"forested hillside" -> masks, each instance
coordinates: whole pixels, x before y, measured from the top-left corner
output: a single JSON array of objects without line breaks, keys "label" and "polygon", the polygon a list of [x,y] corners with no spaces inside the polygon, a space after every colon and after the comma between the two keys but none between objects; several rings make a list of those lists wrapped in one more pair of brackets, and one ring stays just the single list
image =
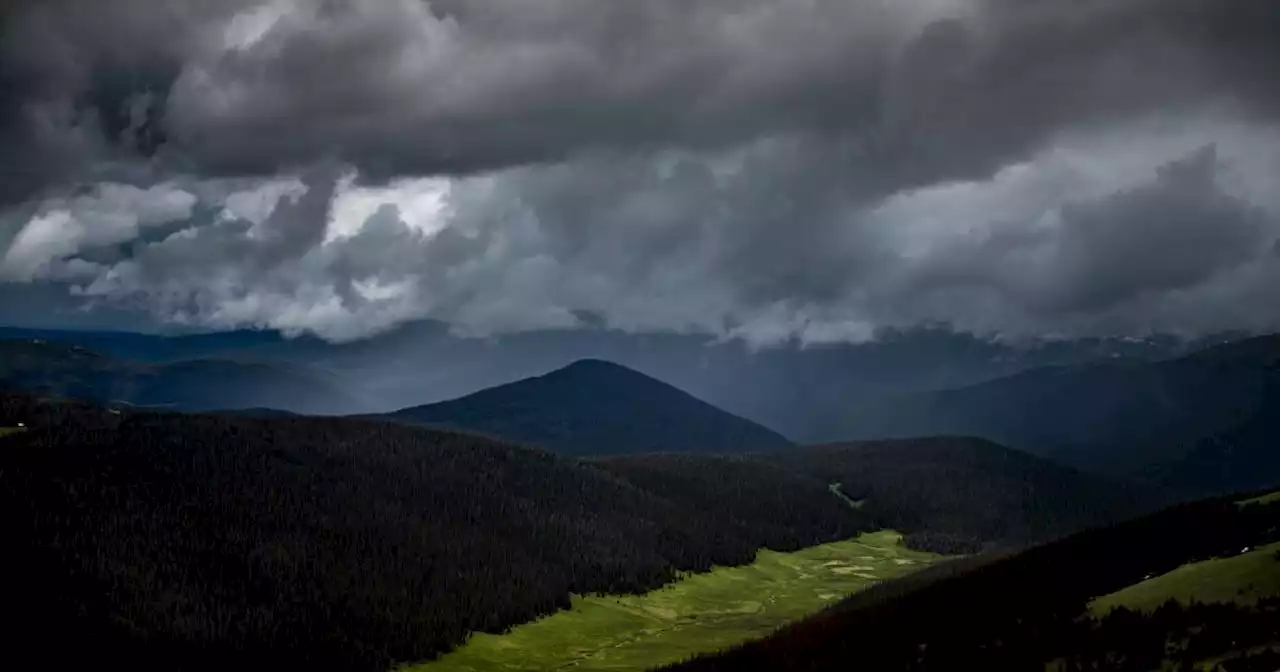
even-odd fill
[{"label": "forested hillside", "polygon": [[[1156,507],[1163,497],[1157,492],[1097,477],[983,440],[960,437],[936,437],[921,439],[859,442],[795,448],[774,453],[745,456],[651,455],[600,458],[594,463],[685,507],[713,511],[732,501],[735,511],[803,510],[790,503],[802,490],[836,489],[876,526],[905,532],[907,544],[918,549],[952,553],[1014,547],[1137,515]],[[755,524],[747,521],[725,520],[726,525]]]},{"label": "forested hillside", "polygon": [[717,408],[667,384],[616,364],[598,360],[583,360],[547,374],[488,389],[455,400],[401,410],[383,417],[433,427],[463,428],[572,455],[591,455],[641,453],[678,450],[711,453],[738,453],[786,447],[791,443],[774,431]]},{"label": "forested hillside", "polygon": [[[469,435],[360,419],[158,414],[9,395],[0,397],[0,427],[27,424],[27,430],[0,439],[0,517],[8,533],[5,614],[22,625],[12,633],[16,648],[35,644],[38,633],[64,632],[67,646],[55,652],[63,667],[129,662],[130,669],[222,670],[238,666],[382,671],[393,663],[420,660],[458,644],[472,630],[495,632],[568,605],[570,593],[642,591],[660,586],[681,572],[749,562],[760,547],[789,550],[840,539],[892,522],[931,544],[931,531],[1001,547],[1087,521],[1072,512],[1101,513],[1118,500],[1076,487],[1046,499],[954,485],[941,491],[945,508],[932,503],[923,487],[948,476],[1009,485],[1035,472],[1008,455],[985,462],[974,455],[1009,452],[953,440],[936,441],[931,460],[917,459],[911,444],[884,444],[882,460],[872,447],[823,448],[788,461],[779,454],[748,456],[662,455],[616,457],[584,462]],[[856,507],[830,490],[835,477],[864,502]],[[1063,518],[1050,523],[1038,513],[1047,506]],[[1017,521],[1008,527],[984,524],[988,518]],[[893,494],[915,480],[925,485]],[[857,463],[858,478],[842,468]],[[1028,490],[1044,487],[1032,477]]]},{"label": "forested hillside", "polygon": [[682,510],[693,511],[712,520],[713,535],[740,535],[749,533],[781,535],[789,528],[807,526],[808,522],[829,515],[829,506],[840,507],[867,525],[875,522],[870,516],[851,510],[845,502],[832,493],[827,482],[810,474],[789,469],[757,456],[729,456],[686,454],[650,454],[609,457],[591,460],[592,464],[672,503]]},{"label": "forested hillside", "polygon": [[1229,498],[1179,506],[1147,517],[1083,533],[1007,557],[978,558],[940,566],[900,580],[884,583],[759,642],[669,668],[674,672],[825,670],[1105,670],[1210,669],[1208,663],[1230,672],[1273,672],[1280,663],[1280,598],[1270,597],[1255,602],[1200,604],[1169,603],[1150,613],[1118,609],[1105,616],[1089,616],[1089,601],[1188,563],[1215,557],[1232,557],[1257,546],[1280,540],[1280,501],[1242,506]]},{"label": "forested hillside", "polygon": [[[23,624],[9,634],[18,649],[61,632],[67,647],[24,652],[58,659],[60,667],[128,663],[129,669],[210,670],[273,664],[288,669],[383,670],[396,661],[417,661],[454,646],[471,630],[497,631],[568,605],[569,593],[624,592],[655,588],[682,572],[750,561],[759,547],[792,549],[847,537],[870,527],[867,521],[821,487],[798,491],[779,506],[736,513],[731,505],[707,513],[664,498],[589,465],[476,437],[361,420],[306,418],[267,419],[103,411],[87,406],[5,397],[0,426],[27,424],[30,430],[0,439],[0,513],[7,535],[6,619]],[[737,515],[758,524],[724,527],[724,515]],[[746,486],[758,490],[793,485],[784,481]]]},{"label": "forested hillside", "polygon": [[984,440],[961,437],[936,437],[916,439],[857,442],[812,447],[771,456],[775,462],[837,484],[847,496],[863,502],[863,511],[883,526],[908,532],[907,544],[944,552],[969,552],[993,545],[1016,546],[1136,515],[1156,507],[1164,496],[1156,491],[1098,477]]}]

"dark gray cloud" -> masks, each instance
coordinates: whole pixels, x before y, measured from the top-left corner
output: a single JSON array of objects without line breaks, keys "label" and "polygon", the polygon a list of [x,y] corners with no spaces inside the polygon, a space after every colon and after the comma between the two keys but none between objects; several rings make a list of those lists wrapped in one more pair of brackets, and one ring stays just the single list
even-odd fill
[{"label": "dark gray cloud", "polygon": [[981,175],[1030,150],[1062,126],[1105,121],[1113,116],[1228,99],[1267,115],[1277,103],[1267,64],[1277,61],[1280,12],[1266,3],[1160,0],[1061,3],[1048,0],[936,0],[905,4],[876,0],[657,0],[603,5],[586,0],[491,3],[472,0],[240,0],[234,1],[50,0],[22,5],[7,28],[10,79],[25,81],[35,98],[74,100],[107,118],[110,136],[127,135],[123,109],[137,109],[135,94],[149,93],[161,108],[143,136],[143,147],[166,140],[169,161],[222,171],[267,173],[324,158],[359,164],[367,174],[456,172],[559,159],[590,149],[668,146],[726,146],[779,132],[856,133],[884,188],[948,177]]},{"label": "dark gray cloud", "polygon": [[[397,185],[370,195],[330,171],[314,171],[287,189],[258,188],[265,196],[209,188],[182,231],[135,243],[127,256],[105,261],[86,253],[120,236],[51,248],[43,242],[71,240],[89,217],[110,218],[127,202],[148,200],[151,216],[136,223],[114,215],[122,230],[152,230],[186,201],[161,188],[110,198],[118,189],[44,206],[68,215],[30,228],[0,270],[69,281],[79,297],[151,311],[161,322],[222,327],[258,325],[349,340],[414,319],[433,317],[474,333],[577,326],[584,311],[611,326],[635,331],[678,330],[742,337],[754,342],[856,340],[870,336],[877,327],[945,323],[972,331],[1027,335],[1204,331],[1280,324],[1268,288],[1280,273],[1273,249],[1280,234],[1280,202],[1251,202],[1272,179],[1245,150],[1280,146],[1253,131],[1222,133],[1224,150],[1201,144],[1201,133],[1168,142],[1169,148],[1138,157],[1159,143],[1130,128],[1126,145],[1107,136],[1055,149],[985,180],[930,186],[869,203],[849,196],[830,172],[840,174],[839,147],[775,140],[714,157],[688,153],[600,158],[416,185]],[[437,197],[424,218],[410,196],[425,190]]]},{"label": "dark gray cloud", "polygon": [[1219,166],[1215,148],[1211,146],[1159,168],[1154,180],[1147,185],[1113,194],[1098,201],[1063,206],[1061,235],[1055,244],[1043,290],[1046,294],[1045,308],[1052,311],[1088,312],[1112,308],[1145,295],[1188,290],[1262,256],[1278,235],[1271,214],[1224,192],[1218,181]]},{"label": "dark gray cloud", "polygon": [[[1228,284],[1241,275],[1256,274],[1252,282],[1263,282],[1278,269],[1272,249],[1280,233],[1280,215],[1224,190],[1223,164],[1212,144],[1158,167],[1150,180],[1091,200],[1067,200],[1040,216],[1037,226],[1021,221],[995,223],[981,236],[969,236],[935,250],[903,290],[908,306],[925,302],[908,300],[914,295],[943,297],[954,305],[952,320],[996,330],[1025,325],[1022,330],[1049,329],[1095,333],[1129,333],[1147,330],[1196,332],[1225,327],[1198,317],[1216,312],[1218,302],[1241,303],[1244,297],[1222,294]],[[1263,304],[1245,300],[1257,314],[1251,324],[1280,324],[1280,313]],[[983,325],[980,306],[999,306],[1000,310]],[[1181,303],[1170,320],[1169,308]]]},{"label": "dark gray cloud", "polygon": [[1266,293],[1275,265],[1280,95],[1267,64],[1280,62],[1280,10],[1269,3],[1201,0],[927,0],[650,0],[645,2],[424,0],[49,0],[14,4],[0,28],[0,138],[9,178],[0,180],[0,277],[10,282],[60,282],[84,300],[146,311],[162,322],[230,327],[253,324],[351,339],[411,319],[431,316],[477,332],[572,326],[585,314],[622,329],[703,331],[758,340],[863,338],[877,327],[942,322],[973,331],[1099,333],[1280,328]]}]

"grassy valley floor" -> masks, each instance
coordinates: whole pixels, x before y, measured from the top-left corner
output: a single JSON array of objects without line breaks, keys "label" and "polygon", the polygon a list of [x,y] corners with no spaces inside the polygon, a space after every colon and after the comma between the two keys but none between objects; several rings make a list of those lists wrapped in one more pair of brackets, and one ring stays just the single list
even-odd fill
[{"label": "grassy valley floor", "polygon": [[789,553],[761,551],[753,564],[740,567],[723,567],[704,574],[689,575],[663,588],[638,596],[575,597],[573,608],[516,628],[504,635],[475,634],[464,646],[437,661],[405,667],[403,672],[484,672],[505,670],[538,671],[569,669],[587,671],[639,671],[684,660],[696,654],[718,650],[769,634],[780,626],[803,617],[877,581],[901,576],[917,570],[943,557],[905,549],[897,532],[882,531]]}]

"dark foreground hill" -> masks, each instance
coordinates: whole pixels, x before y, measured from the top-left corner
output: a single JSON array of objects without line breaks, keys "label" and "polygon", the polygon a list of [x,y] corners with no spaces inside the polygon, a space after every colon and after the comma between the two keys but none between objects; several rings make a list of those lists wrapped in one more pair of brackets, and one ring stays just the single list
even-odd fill
[{"label": "dark foreground hill", "polygon": [[[476,437],[371,421],[317,418],[254,418],[102,411],[85,405],[39,403],[24,397],[8,397],[0,407],[0,426],[28,425],[29,429],[0,439],[0,522],[6,531],[5,615],[12,655],[34,654],[61,669],[118,663],[135,670],[224,670],[232,667],[380,671],[398,662],[426,659],[457,644],[471,631],[497,631],[568,605],[570,593],[627,592],[656,588],[682,572],[749,562],[759,548],[794,549],[856,534],[870,525],[819,482],[773,471],[768,482],[743,483],[745,489],[786,491],[775,508],[738,513],[730,501],[690,510],[589,465]],[[719,521],[740,515],[757,524],[724,529]],[[39,650],[46,633],[60,633],[58,650]]]},{"label": "dark foreground hill", "polygon": [[[891,484],[871,493],[858,509],[833,492],[824,466],[794,466],[766,457],[679,455],[634,456],[582,462],[468,435],[365,420],[297,417],[265,418],[144,413],[0,395],[0,427],[29,426],[0,440],[0,523],[6,531],[3,612],[11,656],[37,655],[58,669],[119,664],[133,670],[315,669],[320,670],[383,670],[398,662],[422,660],[456,645],[471,631],[496,632],[568,605],[570,593],[642,591],[660,586],[681,572],[749,562],[760,547],[791,550],[872,530],[890,510],[912,531],[1002,535],[1002,530],[942,515],[919,488],[895,500]],[[992,490],[955,483],[946,502],[974,498],[960,510],[1038,524],[1023,512],[1056,501],[1060,511],[1099,510],[1103,502],[994,496]],[[962,447],[951,454],[966,465],[944,466],[948,453],[940,445],[927,479],[982,470]],[[910,458],[885,474],[887,479],[912,480]],[[42,649],[47,633],[57,633],[61,647]],[[979,543],[1000,545],[1010,540],[979,535]]]},{"label": "dark foreground hill", "polygon": [[1135,362],[1037,369],[976,386],[947,391],[903,397],[851,411],[849,429],[858,436],[908,436],[954,433],[979,436],[1083,468],[1125,475],[1138,475],[1191,493],[1220,492],[1253,488],[1280,481],[1280,451],[1274,450],[1274,437],[1280,434],[1280,336],[1267,336],[1220,345],[1177,359],[1153,363]]},{"label": "dark foreground hill", "polygon": [[360,402],[346,393],[335,380],[301,366],[278,363],[198,359],[159,363],[140,362],[105,354],[76,345],[34,339],[0,341],[0,387],[49,395],[83,399],[104,404],[118,404],[188,411],[251,407],[281,407],[300,412],[331,413],[359,406]]},{"label": "dark foreground hill", "polygon": [[708,453],[739,453],[788,447],[789,441],[772,430],[712,406],[672,386],[625,367],[601,360],[582,360],[551,373],[492,388],[450,401],[401,410],[384,417],[421,425],[472,430],[573,455],[623,454],[668,451],[692,451]]},{"label": "dark foreground hill", "polygon": [[1191,562],[1233,555],[1280,540],[1280,502],[1242,506],[1229,498],[1182,505],[1147,517],[1091,531],[1013,555],[976,557],[940,565],[902,579],[882,583],[836,606],[756,642],[668,668],[674,672],[896,670],[1176,670],[1209,669],[1231,672],[1272,672],[1280,667],[1280,599],[1208,605],[1170,602],[1150,614],[1121,608],[1101,618],[1088,612],[1089,601]]}]

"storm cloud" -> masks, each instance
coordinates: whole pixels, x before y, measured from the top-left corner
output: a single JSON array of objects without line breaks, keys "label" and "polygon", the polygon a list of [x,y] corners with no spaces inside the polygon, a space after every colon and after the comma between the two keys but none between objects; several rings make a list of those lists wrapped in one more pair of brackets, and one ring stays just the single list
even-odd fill
[{"label": "storm cloud", "polygon": [[1009,334],[1118,334],[1280,329],[1280,309],[1269,295],[1279,277],[1280,203],[1271,186],[1280,175],[1280,88],[1268,71],[1280,58],[1280,10],[1267,3],[1190,0],[1052,2],[1048,0],[648,0],[644,2],[419,0],[50,0],[12,4],[0,29],[0,203],[0,282],[60,285],[86,306],[137,310],[160,323],[226,328],[261,326],[348,340],[429,316],[474,334],[577,325],[584,313],[622,330],[702,332],[758,342],[864,340],[881,328],[944,323],[960,330]]}]

